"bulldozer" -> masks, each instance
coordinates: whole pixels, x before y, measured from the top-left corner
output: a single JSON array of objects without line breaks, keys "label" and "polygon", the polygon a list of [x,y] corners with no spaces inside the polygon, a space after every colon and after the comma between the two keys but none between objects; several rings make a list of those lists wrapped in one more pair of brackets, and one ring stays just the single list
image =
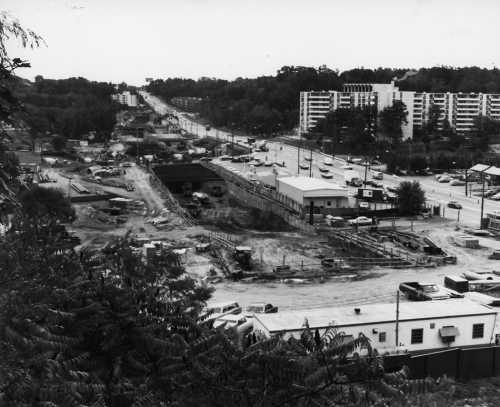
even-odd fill
[{"label": "bulldozer", "polygon": [[235,248],[234,255],[235,259],[241,268],[246,269],[251,269],[251,256],[252,248],[248,246],[236,246]]},{"label": "bulldozer", "polygon": [[214,197],[221,197],[223,195],[223,191],[222,186],[218,185],[213,185],[212,188],[211,192]]}]

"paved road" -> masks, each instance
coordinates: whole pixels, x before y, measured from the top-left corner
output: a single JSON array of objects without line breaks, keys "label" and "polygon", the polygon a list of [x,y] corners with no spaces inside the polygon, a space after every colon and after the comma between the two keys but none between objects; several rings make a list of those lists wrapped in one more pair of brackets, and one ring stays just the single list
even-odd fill
[{"label": "paved road", "polygon": [[[425,191],[429,203],[440,204],[445,207],[445,217],[454,220],[458,219],[461,226],[479,227],[481,207],[481,199],[477,197],[465,197],[465,187],[439,183],[431,176],[396,177],[384,175],[383,185],[396,187],[402,180],[418,180]],[[225,165],[231,166],[242,172],[249,178],[253,176],[264,183],[274,185],[276,177],[290,176],[298,173],[302,176],[323,179],[318,168],[323,166],[324,155],[271,141],[268,145],[270,152],[262,152],[257,155],[262,160],[267,160],[280,163],[285,162],[285,168],[278,168],[278,175],[273,174],[273,167],[258,167],[255,175],[251,174],[248,165],[224,161]],[[149,101],[157,112],[163,114],[168,111],[175,113],[180,117],[180,126],[186,130],[200,136],[209,136],[232,142],[232,138],[228,133],[211,128],[208,132],[203,126],[198,124],[189,117],[187,113],[180,112],[165,104],[155,96],[148,95]],[[333,179],[325,180],[330,183],[345,185],[344,176],[343,162],[335,161],[334,165],[329,167],[329,172],[333,175]],[[484,208],[485,213],[495,209],[500,210],[500,203],[485,199]],[[459,200],[464,209],[458,211],[445,206],[450,200]],[[365,177],[365,167],[356,164],[353,169],[358,171],[363,180]],[[247,137],[241,136],[234,136],[234,143],[246,144]],[[311,164],[311,170],[303,170],[298,168],[298,164]],[[348,187],[351,196],[357,192],[357,188]],[[371,172],[367,171],[366,178],[372,179]],[[305,161],[305,157],[312,158],[312,162]],[[473,188],[479,188],[480,184],[473,184]],[[218,158],[213,160],[214,164],[219,162]],[[375,165],[371,170],[378,169]],[[354,204],[353,198],[350,204]]]}]

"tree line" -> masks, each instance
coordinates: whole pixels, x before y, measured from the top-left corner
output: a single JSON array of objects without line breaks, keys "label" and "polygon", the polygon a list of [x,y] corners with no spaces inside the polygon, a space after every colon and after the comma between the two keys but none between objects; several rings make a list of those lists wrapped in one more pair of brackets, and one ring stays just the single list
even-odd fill
[{"label": "tree line", "polygon": [[233,127],[254,134],[269,134],[282,131],[290,131],[298,125],[300,107],[299,92],[304,91],[332,90],[341,91],[344,83],[388,83],[397,78],[396,84],[402,91],[431,92],[473,92],[494,93],[500,90],[500,70],[471,67],[456,68],[441,66],[429,68],[422,68],[417,71],[413,71],[407,68],[400,69],[386,68],[370,69],[358,68],[341,72],[324,67],[283,66],[274,76],[266,76],[250,79],[238,78],[232,81],[203,77],[197,80],[178,78],[158,79],[148,84],[147,90],[169,102],[173,97],[184,96],[204,98],[200,110],[200,115],[215,126]]},{"label": "tree line", "polygon": [[22,119],[31,136],[33,145],[36,138],[42,136],[57,134],[67,139],[79,139],[93,133],[97,141],[108,140],[116,124],[116,113],[120,111],[121,106],[118,102],[111,100],[111,95],[117,92],[113,83],[93,82],[81,77],[57,80],[45,79],[41,76],[37,76],[33,84],[20,84],[15,89],[15,95],[26,108],[26,114]]}]

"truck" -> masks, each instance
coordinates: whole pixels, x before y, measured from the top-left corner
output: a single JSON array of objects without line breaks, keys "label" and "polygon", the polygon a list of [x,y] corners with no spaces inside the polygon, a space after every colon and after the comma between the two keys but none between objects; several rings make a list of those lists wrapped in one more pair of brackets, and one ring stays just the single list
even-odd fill
[{"label": "truck", "polygon": [[443,300],[453,298],[462,298],[465,296],[453,290],[446,288],[434,283],[409,282],[405,282],[399,284],[399,291],[403,292],[406,298],[412,300],[422,301],[435,300]]},{"label": "truck", "polygon": [[261,303],[252,303],[247,306],[243,312],[243,315],[251,317],[253,317],[253,314],[257,314],[276,313],[278,312],[278,307],[274,307],[272,304],[263,302]]},{"label": "truck", "polygon": [[259,149],[263,152],[265,152],[269,151],[269,149],[267,145],[267,141],[265,140],[263,140],[259,143],[258,148]]},{"label": "truck", "polygon": [[197,200],[202,204],[210,203],[209,202],[209,196],[205,193],[195,192],[193,193],[192,194],[193,200]]},{"label": "truck", "polygon": [[218,185],[213,185],[211,191],[212,195],[215,197],[221,197],[223,195],[223,191],[222,186]]},{"label": "truck", "polygon": [[357,195],[355,196],[357,199],[361,199],[367,202],[384,202],[388,201],[388,194],[385,190],[377,189],[359,188],[358,191]]},{"label": "truck", "polygon": [[363,185],[358,172],[354,170],[348,170],[344,172],[344,178],[347,186],[348,185],[355,186],[359,187]]},{"label": "truck", "polygon": [[255,138],[247,138],[247,143],[250,145],[254,145],[256,141]]},{"label": "truck", "polygon": [[372,173],[373,179],[382,180],[383,180],[383,173],[380,171],[373,171]]},{"label": "truck", "polygon": [[185,208],[190,215],[194,217],[198,217],[200,215],[201,211],[200,205],[199,204],[194,202],[190,202],[185,205]]},{"label": "truck", "polygon": [[183,182],[182,188],[184,197],[191,197],[192,195],[192,184],[189,182],[185,182],[184,184]]}]

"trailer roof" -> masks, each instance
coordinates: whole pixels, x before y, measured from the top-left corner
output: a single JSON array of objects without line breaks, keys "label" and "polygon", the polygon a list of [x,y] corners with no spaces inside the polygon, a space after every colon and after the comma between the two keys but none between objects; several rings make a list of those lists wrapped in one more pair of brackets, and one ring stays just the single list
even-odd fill
[{"label": "trailer roof", "polygon": [[[302,329],[306,317],[311,328],[327,328],[330,324],[341,327],[346,326],[366,325],[387,322],[396,322],[396,303],[391,304],[373,304],[343,308],[336,308],[308,310],[286,313],[254,315],[256,319],[271,333],[283,331],[294,331]],[[468,299],[451,299],[435,301],[415,302],[404,302],[399,305],[399,321],[448,318],[458,316],[466,316],[496,314],[497,311],[488,306],[477,303]],[[359,315],[355,311],[355,307],[360,309]]]}]

